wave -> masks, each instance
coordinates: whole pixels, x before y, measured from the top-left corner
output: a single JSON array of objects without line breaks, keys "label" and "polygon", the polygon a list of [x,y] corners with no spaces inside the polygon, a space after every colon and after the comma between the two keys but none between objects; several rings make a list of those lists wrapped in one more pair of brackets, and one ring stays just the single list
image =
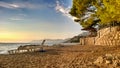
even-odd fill
[{"label": "wave", "polygon": [[0,50],[0,54],[8,54],[8,51],[6,50]]},{"label": "wave", "polygon": [[6,44],[3,43],[1,44],[0,45],[0,54],[8,54],[8,51],[11,50],[17,49],[18,47],[22,45],[23,46],[27,44],[23,44],[17,43],[19,44],[15,43],[10,44],[12,43],[4,43]]}]

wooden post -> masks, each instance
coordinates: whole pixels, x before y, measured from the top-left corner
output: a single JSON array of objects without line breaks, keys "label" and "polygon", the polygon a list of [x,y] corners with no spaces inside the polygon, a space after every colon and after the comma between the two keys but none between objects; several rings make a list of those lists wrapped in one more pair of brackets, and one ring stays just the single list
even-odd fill
[{"label": "wooden post", "polygon": [[41,50],[40,48],[41,52],[44,52],[43,46],[46,40],[42,40],[44,41],[41,43]]}]

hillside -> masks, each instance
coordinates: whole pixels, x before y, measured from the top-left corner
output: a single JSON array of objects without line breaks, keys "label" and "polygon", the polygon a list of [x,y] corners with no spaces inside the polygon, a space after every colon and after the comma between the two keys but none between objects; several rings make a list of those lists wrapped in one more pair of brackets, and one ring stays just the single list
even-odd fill
[{"label": "hillside", "polygon": [[[45,43],[46,44],[58,44],[64,42],[66,40],[60,39],[44,39],[46,40]],[[41,44],[43,40],[34,40],[29,43],[36,44]]]},{"label": "hillside", "polygon": [[66,41],[64,42],[71,43],[78,43],[80,39],[81,38],[85,36],[89,35],[89,32],[82,32],[82,33],[78,35],[71,38],[70,38]]}]

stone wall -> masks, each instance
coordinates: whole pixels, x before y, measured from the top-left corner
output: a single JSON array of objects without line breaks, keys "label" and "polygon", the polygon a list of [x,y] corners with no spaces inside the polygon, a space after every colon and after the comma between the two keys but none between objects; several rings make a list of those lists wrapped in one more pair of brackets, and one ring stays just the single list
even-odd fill
[{"label": "stone wall", "polygon": [[83,45],[94,45],[95,43],[95,38],[93,37],[90,37],[86,38],[80,38],[80,44]]},{"label": "stone wall", "polygon": [[[84,45],[85,44],[88,45],[111,45],[109,46],[114,45],[120,45],[120,26],[116,26],[114,27],[108,28],[104,28],[102,29],[97,32],[97,36],[96,37],[92,37],[82,38],[80,40],[80,44]],[[84,44],[83,44],[83,43],[84,43]]]}]

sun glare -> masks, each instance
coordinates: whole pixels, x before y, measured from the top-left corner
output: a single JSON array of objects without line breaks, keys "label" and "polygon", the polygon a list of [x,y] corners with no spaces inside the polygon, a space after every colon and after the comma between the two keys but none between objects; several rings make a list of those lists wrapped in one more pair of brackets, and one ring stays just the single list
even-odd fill
[{"label": "sun glare", "polygon": [[29,36],[25,36],[23,33],[11,32],[1,32],[0,35],[0,42],[18,42],[22,41],[20,42],[25,41],[26,43],[26,37],[27,37]]}]

